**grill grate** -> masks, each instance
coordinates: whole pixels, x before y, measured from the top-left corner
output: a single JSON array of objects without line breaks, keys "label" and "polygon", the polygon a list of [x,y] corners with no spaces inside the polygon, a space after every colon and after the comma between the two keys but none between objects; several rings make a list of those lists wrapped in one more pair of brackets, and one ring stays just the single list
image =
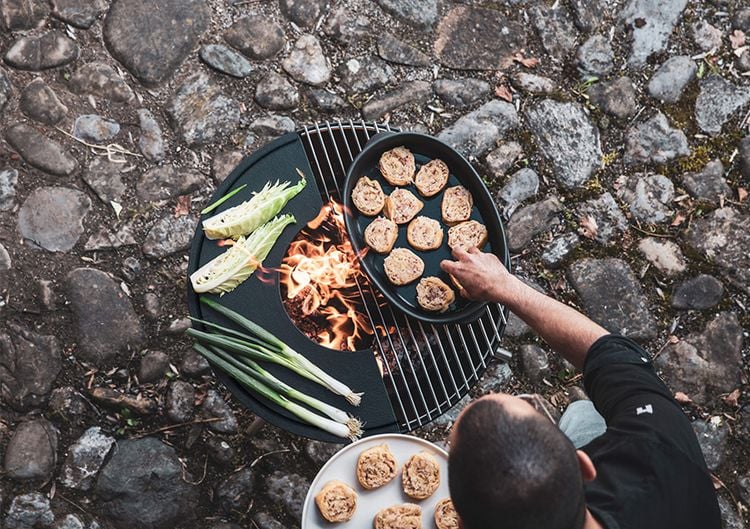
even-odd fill
[{"label": "grill grate", "polygon": [[[373,345],[383,367],[384,381],[401,430],[407,432],[431,422],[458,402],[480,378],[499,345],[507,322],[508,308],[490,303],[481,317],[471,324],[431,325],[408,317],[388,304],[378,304],[373,286],[357,282],[357,286],[367,315],[374,329],[386,328],[385,337],[376,332]],[[372,135],[392,130],[388,124],[338,121],[332,123],[328,121],[305,127],[300,133],[324,199],[342,201],[341,193],[348,167]]]}]

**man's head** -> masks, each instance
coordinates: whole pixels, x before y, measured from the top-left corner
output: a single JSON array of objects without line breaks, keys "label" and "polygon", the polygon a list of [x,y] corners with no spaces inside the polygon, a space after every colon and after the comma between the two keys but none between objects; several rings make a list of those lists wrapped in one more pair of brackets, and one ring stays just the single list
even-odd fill
[{"label": "man's head", "polygon": [[584,467],[591,464],[586,456],[579,456],[571,443],[558,428],[522,399],[503,394],[495,394],[480,399],[471,405],[461,414],[452,431],[449,464],[449,483],[451,495],[464,529],[582,529],[585,515],[583,479],[592,479],[593,465],[585,470],[583,475],[579,457],[585,458]]}]

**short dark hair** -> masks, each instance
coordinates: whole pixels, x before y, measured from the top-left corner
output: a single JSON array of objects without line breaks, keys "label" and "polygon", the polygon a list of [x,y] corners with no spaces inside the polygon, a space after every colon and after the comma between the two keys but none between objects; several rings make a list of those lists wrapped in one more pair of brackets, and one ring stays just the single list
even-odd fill
[{"label": "short dark hair", "polygon": [[449,460],[449,484],[451,497],[465,529],[581,529],[585,520],[585,501],[582,477],[574,446],[553,423],[539,414],[520,416],[508,412],[500,400],[484,398],[479,400],[466,409],[454,428]]}]

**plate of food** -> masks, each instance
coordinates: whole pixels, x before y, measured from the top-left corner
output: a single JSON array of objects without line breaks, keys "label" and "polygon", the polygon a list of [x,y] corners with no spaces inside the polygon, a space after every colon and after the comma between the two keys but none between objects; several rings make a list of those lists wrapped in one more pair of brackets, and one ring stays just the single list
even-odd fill
[{"label": "plate of food", "polygon": [[468,300],[461,296],[458,281],[440,269],[440,261],[452,258],[452,249],[476,247],[483,251],[494,252],[508,266],[508,254],[502,222],[492,196],[471,164],[450,146],[431,136],[415,133],[386,133],[373,137],[349,168],[344,188],[345,219],[347,231],[365,272],[387,299],[408,315],[425,322],[440,324],[469,322],[477,318],[485,307],[485,303]]},{"label": "plate of food", "polygon": [[303,509],[301,528],[306,529],[356,528],[373,527],[377,529],[417,529],[432,527],[440,529],[454,529],[458,527],[456,513],[450,500],[448,488],[448,455],[441,447],[416,437],[399,434],[384,434],[367,438],[347,446],[333,456],[322,468],[310,486]]}]

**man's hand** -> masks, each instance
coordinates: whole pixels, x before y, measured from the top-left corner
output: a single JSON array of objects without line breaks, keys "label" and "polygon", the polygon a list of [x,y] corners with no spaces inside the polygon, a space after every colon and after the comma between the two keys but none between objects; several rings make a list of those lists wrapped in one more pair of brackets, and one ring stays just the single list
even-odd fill
[{"label": "man's hand", "polygon": [[515,277],[506,269],[497,256],[491,253],[482,253],[476,248],[472,248],[467,251],[460,249],[453,250],[453,255],[456,261],[443,260],[440,267],[455,278],[462,287],[461,295],[470,299],[484,301],[503,302],[515,286]]}]

